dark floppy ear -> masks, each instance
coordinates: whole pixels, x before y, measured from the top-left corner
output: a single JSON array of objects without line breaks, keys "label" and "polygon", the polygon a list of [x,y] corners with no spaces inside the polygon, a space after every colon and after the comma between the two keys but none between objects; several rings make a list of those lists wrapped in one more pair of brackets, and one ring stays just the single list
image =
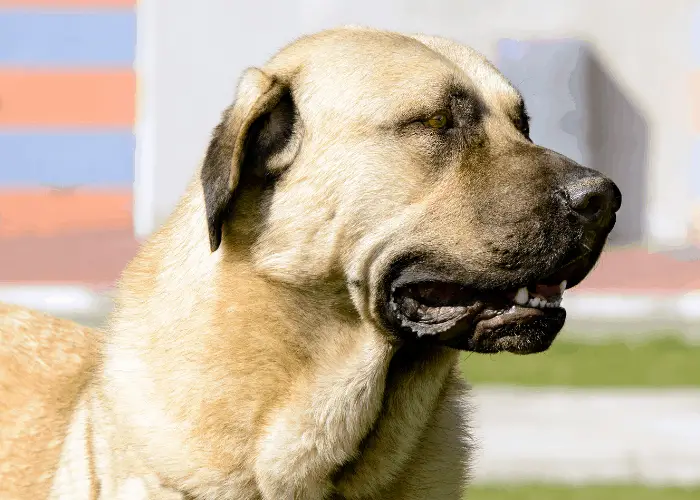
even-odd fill
[{"label": "dark floppy ear", "polygon": [[244,73],[239,83],[235,101],[223,114],[222,120],[214,129],[201,170],[201,175],[211,251],[216,251],[221,244],[223,223],[241,175],[241,171],[253,126],[260,118],[273,110],[288,91],[286,84],[256,68],[249,68]]}]

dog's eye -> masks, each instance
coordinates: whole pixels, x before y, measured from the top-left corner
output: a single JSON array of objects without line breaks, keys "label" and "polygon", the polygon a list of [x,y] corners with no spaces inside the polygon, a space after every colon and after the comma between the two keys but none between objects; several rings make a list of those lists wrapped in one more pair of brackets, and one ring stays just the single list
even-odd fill
[{"label": "dog's eye", "polygon": [[442,113],[437,113],[426,120],[424,122],[425,125],[431,128],[438,129],[442,129],[447,127],[450,123],[450,118],[447,113],[441,112]]}]

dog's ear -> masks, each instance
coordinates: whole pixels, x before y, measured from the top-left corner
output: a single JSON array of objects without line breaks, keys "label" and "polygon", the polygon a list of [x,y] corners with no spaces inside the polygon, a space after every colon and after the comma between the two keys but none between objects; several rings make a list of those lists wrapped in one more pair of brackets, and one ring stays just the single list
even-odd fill
[{"label": "dog's ear", "polygon": [[224,111],[221,122],[214,129],[201,170],[201,181],[203,190],[211,252],[217,251],[221,243],[223,224],[241,177],[243,165],[258,165],[272,159],[273,155],[278,156],[281,150],[286,149],[282,143],[288,143],[293,133],[294,112],[289,88],[287,83],[256,68],[249,68],[244,73],[239,83],[235,101],[231,106]]}]

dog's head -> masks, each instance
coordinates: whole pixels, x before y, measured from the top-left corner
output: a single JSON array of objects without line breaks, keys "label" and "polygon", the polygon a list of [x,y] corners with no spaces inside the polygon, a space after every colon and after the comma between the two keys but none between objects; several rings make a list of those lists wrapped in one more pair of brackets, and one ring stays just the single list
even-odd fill
[{"label": "dog's head", "polygon": [[471,49],[444,39],[353,28],[333,30],[299,40],[276,55],[262,70],[250,69],[243,75],[236,100],[216,129],[201,171],[212,252],[243,247],[260,273],[301,287],[341,280],[360,317],[398,340],[437,343],[471,351],[532,353],[547,349],[564,324],[565,312],[559,305],[564,288],[576,286],[592,269],[615,222],[622,196],[613,181],[552,151],[531,143],[523,97],[493,66]]}]

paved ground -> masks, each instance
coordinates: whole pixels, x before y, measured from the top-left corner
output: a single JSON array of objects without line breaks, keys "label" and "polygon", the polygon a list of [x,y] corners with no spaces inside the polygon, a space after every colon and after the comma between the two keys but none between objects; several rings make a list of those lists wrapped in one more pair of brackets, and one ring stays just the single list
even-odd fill
[{"label": "paved ground", "polygon": [[505,481],[516,482],[558,482],[569,483],[634,482],[671,485],[700,484],[700,390],[592,390],[496,388],[476,387],[473,392],[475,408],[474,433],[481,447],[476,457],[475,481],[484,482]]}]

